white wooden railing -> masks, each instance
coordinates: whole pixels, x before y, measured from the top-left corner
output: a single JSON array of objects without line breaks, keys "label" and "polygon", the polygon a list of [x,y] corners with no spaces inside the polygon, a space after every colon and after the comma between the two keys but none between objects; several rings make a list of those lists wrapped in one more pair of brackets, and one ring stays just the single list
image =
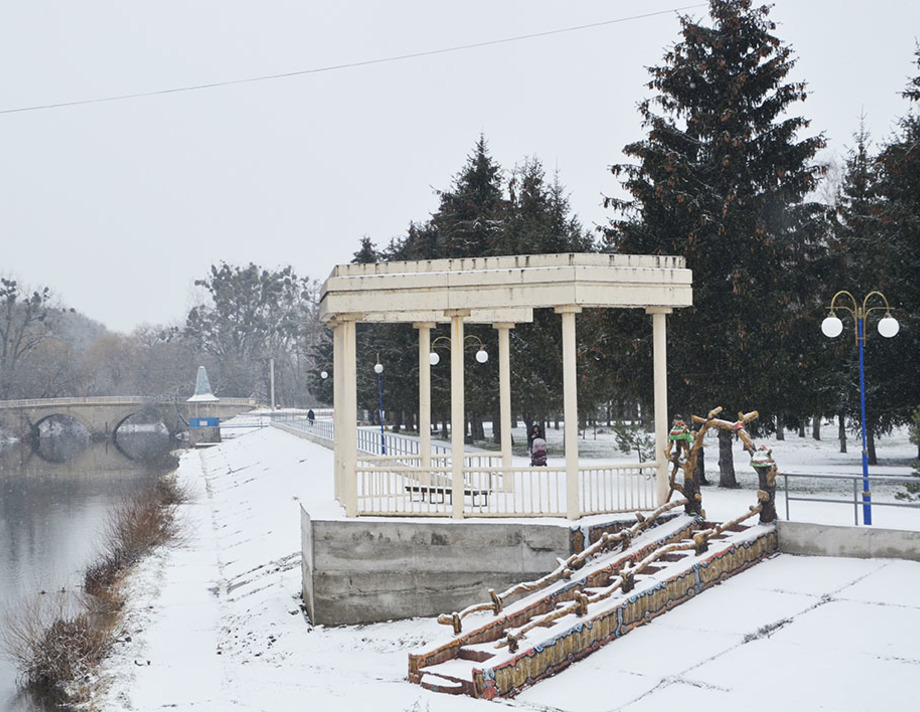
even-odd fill
[{"label": "white wooden railing", "polygon": [[[448,446],[433,443],[429,466],[423,469],[418,438],[385,432],[387,455],[380,455],[381,433],[378,428],[359,428],[357,432],[357,515],[362,516],[414,516],[453,517],[452,462]],[[503,467],[501,457],[491,454],[477,454],[467,452],[463,464],[463,517],[567,517],[566,467]],[[578,469],[580,515],[654,510],[658,506],[656,491],[656,466],[654,462],[626,465],[582,461]],[[331,421],[317,418],[311,426],[303,414],[276,414],[273,419],[309,433],[332,444],[334,435]]]},{"label": "white wooden railing", "polygon": [[[567,513],[566,488],[566,471],[564,467],[502,467],[501,458],[488,455],[464,457],[463,516],[482,517],[565,517]],[[388,516],[453,516],[452,472],[449,457],[432,457],[432,466],[422,471],[420,457],[393,456],[361,457],[357,464],[357,510],[359,515]],[[652,511],[656,506],[655,462],[634,465],[594,464],[579,467],[580,511],[582,515],[617,512]]]}]

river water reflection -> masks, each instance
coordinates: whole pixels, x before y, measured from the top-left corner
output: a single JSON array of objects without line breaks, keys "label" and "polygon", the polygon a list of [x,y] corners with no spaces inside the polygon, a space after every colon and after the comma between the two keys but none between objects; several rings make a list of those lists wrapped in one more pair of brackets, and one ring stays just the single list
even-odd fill
[{"label": "river water reflection", "polygon": [[[38,451],[20,444],[0,446],[0,616],[45,592],[79,588],[83,571],[92,560],[107,513],[127,495],[154,481],[163,470],[163,465],[155,466],[128,458],[163,454],[169,447],[168,437],[162,431],[120,435],[118,443],[58,442],[43,441]],[[0,656],[0,710],[7,712],[37,712],[47,709],[26,695],[17,694],[15,669],[5,656]]]}]

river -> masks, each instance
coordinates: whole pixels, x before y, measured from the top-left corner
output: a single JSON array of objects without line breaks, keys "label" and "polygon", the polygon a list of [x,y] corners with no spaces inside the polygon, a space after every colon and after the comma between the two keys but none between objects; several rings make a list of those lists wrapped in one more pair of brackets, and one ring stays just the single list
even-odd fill
[{"label": "river", "polygon": [[[164,467],[144,464],[142,458],[169,451],[169,436],[160,431],[127,434],[119,437],[118,446],[111,442],[94,443],[68,438],[43,438],[38,453],[26,444],[0,445],[0,623],[24,604],[51,596],[62,589],[79,590],[83,571],[91,563],[107,513],[127,495],[154,481]],[[49,708],[16,688],[16,669],[0,647],[0,710],[7,712],[44,712]]]}]

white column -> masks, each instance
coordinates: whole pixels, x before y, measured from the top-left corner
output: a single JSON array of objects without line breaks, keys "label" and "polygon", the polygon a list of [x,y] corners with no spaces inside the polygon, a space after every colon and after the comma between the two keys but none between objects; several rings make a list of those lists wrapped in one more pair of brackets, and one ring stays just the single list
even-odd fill
[{"label": "white column", "polygon": [[464,468],[465,404],[464,377],[464,327],[463,318],[469,315],[469,310],[450,310],[445,314],[451,318],[451,419],[452,503],[453,518],[463,519],[464,491]]},{"label": "white column", "polygon": [[564,440],[566,464],[566,482],[567,516],[570,520],[580,518],[580,493],[578,473],[578,421],[576,355],[576,314],[582,310],[580,306],[571,305],[556,307],[556,312],[562,315],[564,410]]},{"label": "white column", "polygon": [[334,455],[334,494],[337,501],[344,506],[344,456],[343,443],[345,436],[344,414],[345,408],[343,400],[344,392],[341,385],[344,381],[342,370],[345,361],[343,346],[344,324],[336,319],[333,323],[333,417],[333,425],[334,439],[333,443]]},{"label": "white column", "polygon": [[498,330],[499,374],[500,380],[500,418],[502,466],[505,470],[503,477],[503,490],[510,493],[513,489],[513,475],[507,470],[512,467],[511,398],[510,375],[510,330],[515,325],[510,323],[497,323],[492,326]]},{"label": "white column", "polygon": [[430,484],[431,464],[431,393],[430,336],[434,323],[425,322],[414,324],[418,331],[419,345],[418,349],[419,367],[419,441],[420,463],[419,484],[424,485]]},{"label": "white column", "polygon": [[650,308],[645,311],[652,316],[653,339],[654,406],[656,469],[656,493],[658,506],[665,504],[669,493],[668,462],[666,455],[668,429],[667,378],[666,315],[671,312],[670,308]]},{"label": "white column", "polygon": [[343,497],[347,517],[357,517],[357,406],[356,383],[356,321],[349,319],[342,324],[343,331],[342,342],[343,363],[340,372],[342,381],[334,386],[343,392],[342,404],[343,412],[341,417],[343,441]]}]

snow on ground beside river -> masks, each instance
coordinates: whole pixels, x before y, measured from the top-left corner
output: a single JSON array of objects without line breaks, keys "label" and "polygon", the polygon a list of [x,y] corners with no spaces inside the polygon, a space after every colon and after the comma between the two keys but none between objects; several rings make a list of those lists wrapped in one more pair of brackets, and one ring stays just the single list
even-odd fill
[{"label": "snow on ground beside river", "polygon": [[[865,560],[778,556],[714,588],[510,701],[487,702],[429,692],[406,681],[408,652],[449,637],[449,629],[427,618],[338,628],[309,625],[300,606],[300,505],[318,517],[342,516],[332,496],[332,452],[273,428],[243,430],[217,447],[184,452],[178,475],[192,490],[195,499],[182,510],[188,533],[184,542],[149,559],[132,578],[127,633],[102,673],[108,687],[98,701],[99,710],[151,712],[170,708],[193,712],[327,710],[470,711],[497,704],[518,709],[588,711],[686,709],[817,710],[905,709],[913,698],[920,660],[920,563],[891,560]],[[844,461],[836,455],[836,441],[820,443],[791,436],[785,443],[769,443],[782,470],[859,468],[858,445]],[[753,474],[744,474],[746,457],[735,458],[745,490],[704,489],[704,504],[711,518],[733,517],[754,503]],[[872,471],[908,475],[915,449],[901,436],[879,444],[880,466]],[[793,502],[793,519],[852,525],[852,507]],[[920,529],[920,511],[874,508],[876,526]]]}]

